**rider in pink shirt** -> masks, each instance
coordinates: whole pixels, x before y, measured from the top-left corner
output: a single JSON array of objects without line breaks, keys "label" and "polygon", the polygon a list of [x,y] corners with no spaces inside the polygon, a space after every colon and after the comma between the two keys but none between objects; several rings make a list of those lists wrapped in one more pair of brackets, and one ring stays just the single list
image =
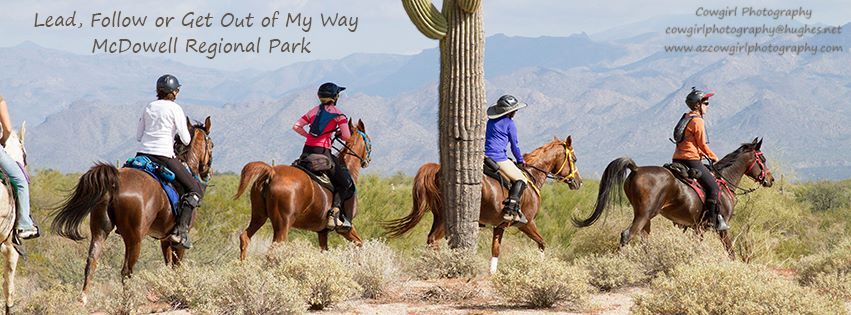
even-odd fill
[{"label": "rider in pink shirt", "polygon": [[[321,104],[313,108],[300,118],[293,126],[293,130],[306,138],[300,161],[312,154],[319,154],[327,156],[333,162],[334,166],[328,173],[331,181],[336,191],[332,208],[329,212],[329,219],[327,225],[329,229],[345,232],[353,227],[350,221],[353,215],[355,188],[354,183],[345,164],[332,154],[332,135],[336,134],[341,140],[345,141],[349,139],[351,134],[347,118],[336,106],[339,95],[345,88],[329,82],[319,86],[317,94]],[[306,131],[304,127],[309,125],[310,129]]]}]

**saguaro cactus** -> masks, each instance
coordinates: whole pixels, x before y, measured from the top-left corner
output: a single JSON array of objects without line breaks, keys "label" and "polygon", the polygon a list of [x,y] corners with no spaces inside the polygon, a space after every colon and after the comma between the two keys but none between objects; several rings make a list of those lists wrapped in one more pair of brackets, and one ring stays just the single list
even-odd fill
[{"label": "saguaro cactus", "polygon": [[483,111],[486,104],[484,82],[484,36],[482,24],[481,0],[444,0],[440,11],[428,0],[401,0],[409,17],[418,30],[427,37],[440,41],[439,119],[440,173],[446,227],[450,248],[472,248],[476,246],[480,206],[485,117]]}]

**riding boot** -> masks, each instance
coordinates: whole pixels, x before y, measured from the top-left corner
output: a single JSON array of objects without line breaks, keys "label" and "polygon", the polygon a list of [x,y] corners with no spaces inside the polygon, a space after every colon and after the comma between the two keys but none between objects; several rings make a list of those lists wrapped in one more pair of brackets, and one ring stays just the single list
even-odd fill
[{"label": "riding boot", "polygon": [[192,246],[189,237],[189,231],[194,211],[200,204],[200,197],[195,193],[190,192],[183,196],[180,205],[180,212],[177,221],[177,226],[171,236],[171,240],[186,249],[190,249]]},{"label": "riding boot", "polygon": [[340,232],[345,233],[350,231],[354,227],[350,219],[353,217],[354,206],[356,198],[353,196],[343,202],[343,210],[340,214],[339,218],[342,223],[337,229]]},{"label": "riding boot", "polygon": [[719,206],[716,200],[709,200],[707,203],[709,213],[713,219],[715,223],[715,229],[718,231],[725,231],[731,229],[721,214],[719,210]]},{"label": "riding boot", "polygon": [[520,206],[521,198],[526,186],[525,182],[521,180],[513,182],[509,192],[508,198],[503,202],[504,206],[503,211],[503,219],[510,222],[515,222],[521,224],[526,224],[528,221],[522,212]]}]

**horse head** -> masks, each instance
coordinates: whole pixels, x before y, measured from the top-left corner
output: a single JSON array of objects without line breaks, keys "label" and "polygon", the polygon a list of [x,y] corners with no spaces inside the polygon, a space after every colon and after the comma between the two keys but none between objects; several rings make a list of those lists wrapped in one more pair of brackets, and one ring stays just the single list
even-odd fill
[{"label": "horse head", "polygon": [[353,156],[359,160],[361,168],[365,168],[368,167],[371,161],[372,145],[371,140],[366,131],[363,122],[359,119],[356,126],[353,125],[351,121],[349,121],[349,128],[352,132],[352,137],[349,138],[345,144],[345,146],[341,152],[341,159],[347,155]]},{"label": "horse head", "polygon": [[746,154],[747,161],[744,163],[750,166],[748,168],[744,174],[749,177],[764,187],[772,187],[774,180],[772,173],[766,164],[767,160],[761,150],[761,146],[764,140],[757,137],[749,144],[744,144],[743,147],[748,147],[748,150],[744,150],[747,152],[752,152],[752,154]]},{"label": "horse head", "polygon": [[576,165],[577,157],[576,159],[575,151],[572,145],[572,136],[569,135],[563,142],[555,136],[552,142],[557,150],[553,157],[552,168],[548,171],[555,175],[552,177],[556,180],[564,182],[568,184],[571,190],[577,190],[581,187],[582,181],[579,171]]},{"label": "horse head", "polygon": [[204,123],[199,123],[191,124],[187,116],[187,124],[190,130],[191,140],[189,146],[184,146],[178,141],[176,144],[177,149],[175,150],[179,159],[187,164],[194,175],[198,176],[201,181],[205,183],[209,181],[212,172],[211,168],[212,160],[212,154],[214,146],[213,142],[210,136],[211,123],[211,119],[208,115]]}]

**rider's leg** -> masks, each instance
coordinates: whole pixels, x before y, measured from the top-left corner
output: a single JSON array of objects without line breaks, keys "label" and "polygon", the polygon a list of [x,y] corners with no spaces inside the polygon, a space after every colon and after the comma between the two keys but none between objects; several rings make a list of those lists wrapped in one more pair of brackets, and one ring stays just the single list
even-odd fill
[{"label": "rider's leg", "polygon": [[512,181],[512,186],[509,192],[509,197],[502,203],[505,205],[503,209],[503,218],[507,221],[516,221],[520,223],[526,223],[527,221],[520,206],[523,191],[525,188],[525,177],[519,168],[510,160],[497,162],[500,171]]},{"label": "rider's leg", "polygon": [[191,241],[188,233],[191,226],[192,217],[195,210],[200,204],[203,196],[203,189],[200,183],[186,168],[177,158],[168,158],[166,157],[147,155],[153,160],[158,163],[163,164],[175,173],[175,181],[185,189],[185,193],[181,196],[180,207],[175,230],[170,239],[185,248],[191,248]]},{"label": "rider's leg", "polygon": [[342,206],[341,217],[342,225],[339,227],[344,230],[351,229],[352,224],[350,220],[352,219],[354,212],[354,207],[355,185],[346,165],[340,161],[335,157],[332,156],[335,166],[330,178],[336,190],[339,194],[342,201]]},{"label": "rider's leg", "polygon": [[710,222],[712,222],[717,230],[721,231],[729,229],[729,227],[721,215],[719,210],[718,197],[720,190],[714,176],[712,174],[701,161],[688,161],[690,168],[700,169],[701,175],[698,180],[703,188],[706,196],[706,201],[704,205],[705,209],[710,217]]},{"label": "rider's leg", "polygon": [[34,224],[30,212],[30,205],[29,184],[26,175],[17,162],[13,159],[4,151],[0,148],[0,166],[9,176],[16,193],[17,211],[16,227],[18,230],[18,237],[25,239],[31,239],[39,236],[38,228]]}]

